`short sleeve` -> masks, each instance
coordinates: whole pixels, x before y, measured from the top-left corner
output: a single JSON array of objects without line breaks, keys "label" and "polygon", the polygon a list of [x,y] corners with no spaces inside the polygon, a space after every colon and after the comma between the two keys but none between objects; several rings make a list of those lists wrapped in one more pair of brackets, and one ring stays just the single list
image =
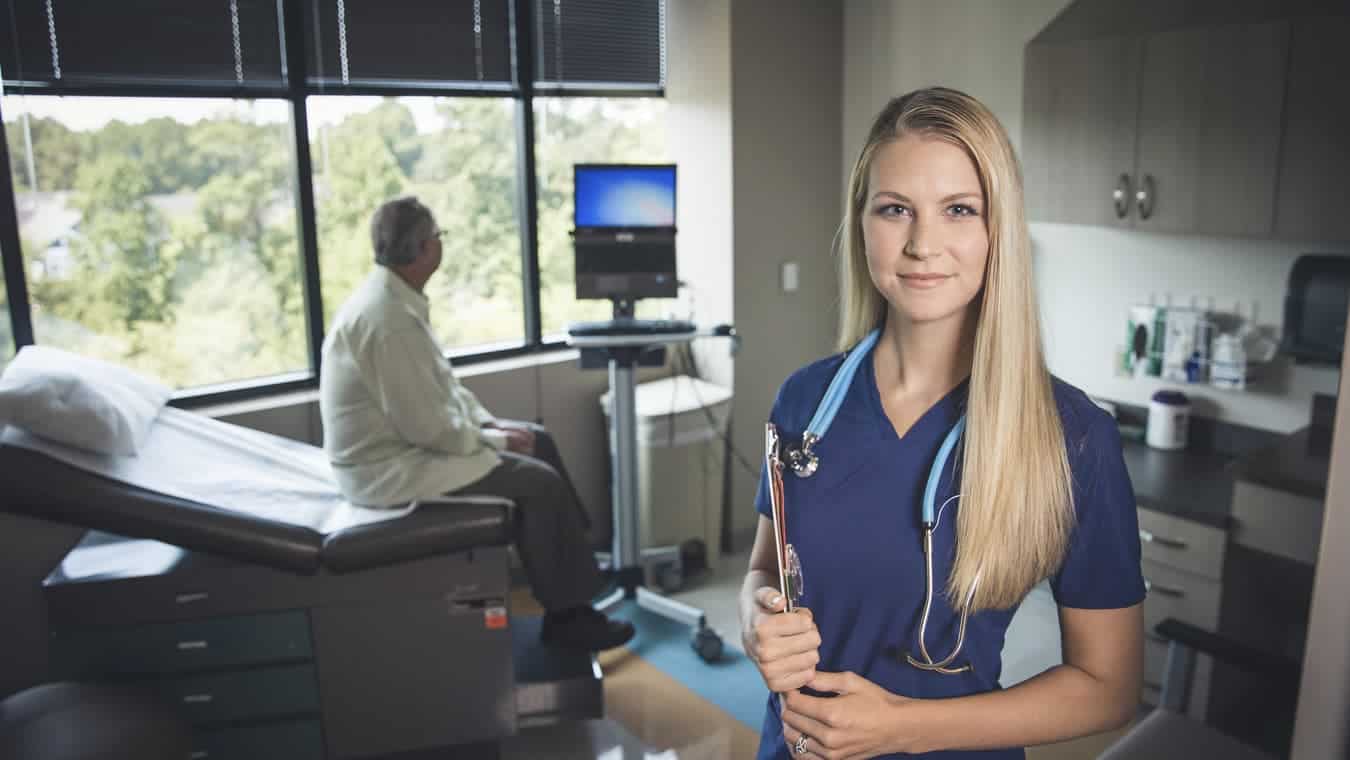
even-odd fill
[{"label": "short sleeve", "polygon": [[1144,599],[1146,592],[1141,569],[1137,509],[1134,493],[1124,461],[1118,430],[1108,416],[1094,414],[1082,450],[1070,454],[1074,480],[1074,493],[1077,522],[1064,563],[1049,582],[1056,602],[1065,607],[1089,609],[1109,609],[1133,606]]}]

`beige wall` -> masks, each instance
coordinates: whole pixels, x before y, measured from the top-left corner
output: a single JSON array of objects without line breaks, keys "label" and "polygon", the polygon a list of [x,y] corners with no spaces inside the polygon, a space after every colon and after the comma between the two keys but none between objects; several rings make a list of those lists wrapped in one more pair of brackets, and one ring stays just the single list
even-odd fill
[{"label": "beige wall", "polygon": [[[735,322],[745,341],[736,360],[734,438],[738,449],[757,465],[763,449],[763,427],[780,383],[796,368],[831,353],[837,321],[837,276],[830,248],[841,215],[842,178],[839,171],[843,14],[840,4],[810,0],[736,0],[731,13],[732,110],[735,273]],[[736,466],[731,499],[737,536],[753,532],[757,517],[751,504],[758,479]],[[780,267],[791,260],[800,266],[800,287],[795,293],[784,293],[779,286]]]},{"label": "beige wall", "polygon": [[926,86],[944,85],[968,92],[989,106],[1004,124],[1015,146],[1020,144],[1021,127],[1023,47],[1072,0],[943,0],[852,0],[846,4],[844,58],[843,157],[845,172],[850,170],[873,117],[889,98]]}]

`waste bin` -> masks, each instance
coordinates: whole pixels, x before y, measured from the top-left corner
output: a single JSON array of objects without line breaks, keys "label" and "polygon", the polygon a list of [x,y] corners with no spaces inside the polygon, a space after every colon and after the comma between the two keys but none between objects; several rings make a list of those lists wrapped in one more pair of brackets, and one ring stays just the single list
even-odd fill
[{"label": "waste bin", "polygon": [[[720,553],[725,442],[732,397],[731,390],[684,374],[636,385],[635,402],[637,435],[638,503],[639,540],[642,547],[676,546],[689,539],[699,539],[704,545],[709,566],[713,568]],[[601,397],[601,406],[609,415],[609,393]]]}]

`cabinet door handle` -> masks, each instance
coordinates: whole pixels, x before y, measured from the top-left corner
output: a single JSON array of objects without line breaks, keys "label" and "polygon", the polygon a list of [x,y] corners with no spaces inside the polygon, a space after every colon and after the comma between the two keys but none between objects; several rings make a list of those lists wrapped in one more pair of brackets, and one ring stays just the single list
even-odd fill
[{"label": "cabinet door handle", "polygon": [[213,702],[213,696],[208,693],[203,693],[201,694],[194,694],[183,696],[182,701],[186,704],[203,704]]},{"label": "cabinet door handle", "polygon": [[1145,529],[1139,528],[1139,534],[1140,540],[1147,543],[1155,543],[1161,546],[1172,549],[1183,550],[1187,549],[1188,545],[1185,541],[1159,536]]},{"label": "cabinet door handle", "polygon": [[1183,598],[1185,594],[1184,590],[1160,585],[1152,582],[1146,577],[1144,581],[1147,593],[1157,593],[1166,596],[1177,598]]},{"label": "cabinet door handle", "polygon": [[1120,174],[1112,195],[1115,212],[1118,219],[1123,219],[1127,216],[1130,204],[1131,190],[1131,181],[1128,173]]},{"label": "cabinet door handle", "polygon": [[204,640],[187,640],[177,642],[177,649],[180,651],[203,650],[208,648],[208,642]]},{"label": "cabinet door handle", "polygon": [[1148,219],[1153,212],[1155,204],[1155,192],[1154,181],[1151,175],[1145,174],[1142,179],[1141,184],[1135,195],[1136,204],[1141,219]]}]

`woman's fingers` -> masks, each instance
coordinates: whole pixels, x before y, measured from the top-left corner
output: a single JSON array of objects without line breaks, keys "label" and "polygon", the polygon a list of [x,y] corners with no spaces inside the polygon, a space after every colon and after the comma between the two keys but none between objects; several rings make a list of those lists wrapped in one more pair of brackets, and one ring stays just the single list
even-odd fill
[{"label": "woman's fingers", "polygon": [[795,691],[810,682],[816,675],[815,667],[820,660],[816,649],[780,659],[773,662],[760,664],[766,684],[771,691],[780,692]]}]

